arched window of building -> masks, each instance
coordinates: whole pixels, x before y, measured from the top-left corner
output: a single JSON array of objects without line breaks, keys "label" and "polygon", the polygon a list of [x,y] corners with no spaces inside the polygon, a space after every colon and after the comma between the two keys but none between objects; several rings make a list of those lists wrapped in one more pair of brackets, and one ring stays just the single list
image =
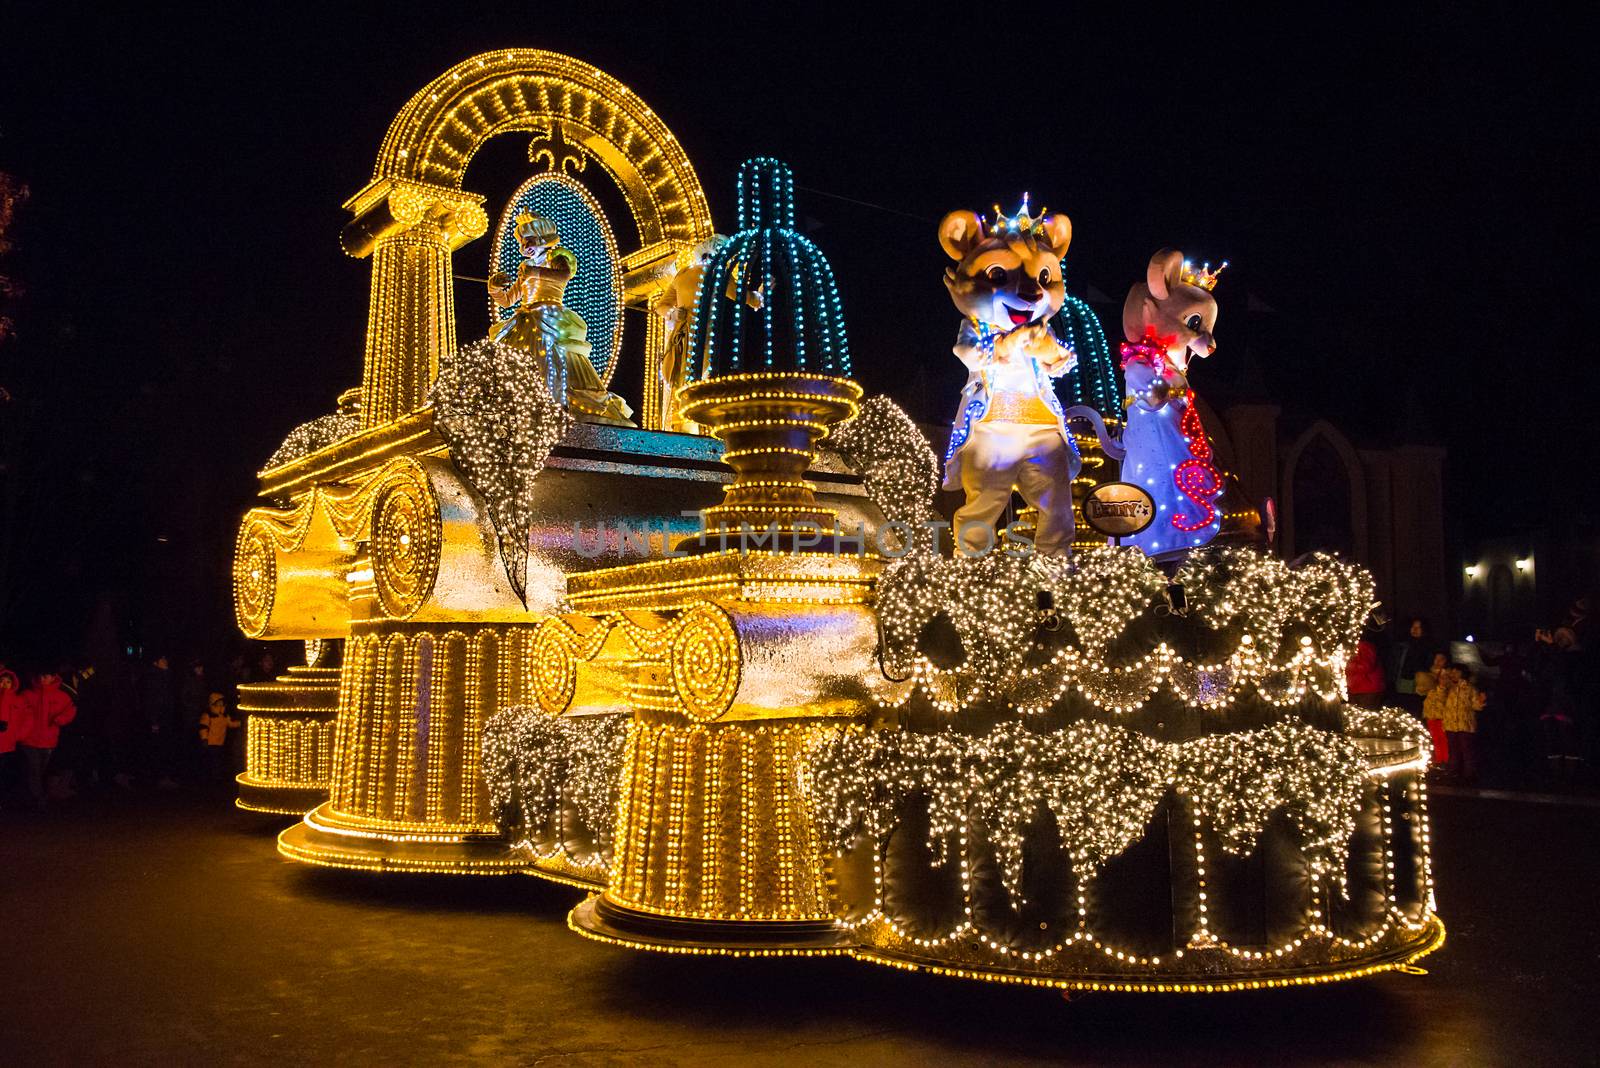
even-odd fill
[{"label": "arched window of building", "polygon": [[1348,474],[1332,444],[1324,437],[1318,436],[1302,453],[1294,472],[1294,535],[1297,553],[1315,550],[1337,552],[1350,557],[1353,553],[1354,532],[1351,528],[1351,490]]},{"label": "arched window of building", "polygon": [[1359,458],[1347,439],[1327,422],[1319,420],[1304,432],[1286,454],[1282,481],[1281,530],[1285,553],[1291,557],[1312,551],[1336,552],[1356,561],[1365,562],[1368,548],[1365,478]]}]

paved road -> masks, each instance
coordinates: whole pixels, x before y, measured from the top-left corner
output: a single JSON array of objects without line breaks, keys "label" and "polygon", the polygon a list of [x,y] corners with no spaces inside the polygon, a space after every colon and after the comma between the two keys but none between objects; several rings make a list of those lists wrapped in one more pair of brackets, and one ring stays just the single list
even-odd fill
[{"label": "paved road", "polygon": [[640,954],[588,942],[565,930],[564,916],[579,894],[526,877],[481,881],[377,879],[308,870],[276,857],[271,827],[214,803],[175,796],[82,802],[39,818],[0,813],[0,1064],[435,1063],[454,1061],[537,1064],[763,1064],[1156,1063],[1523,1064],[1595,1063],[1600,913],[1596,906],[1600,810],[1465,798],[1438,799],[1435,822],[1439,899],[1451,936],[1423,978],[1389,976],[1317,989],[1226,995],[1088,996],[1066,1003],[1054,993],[911,975],[842,960],[735,961]]}]

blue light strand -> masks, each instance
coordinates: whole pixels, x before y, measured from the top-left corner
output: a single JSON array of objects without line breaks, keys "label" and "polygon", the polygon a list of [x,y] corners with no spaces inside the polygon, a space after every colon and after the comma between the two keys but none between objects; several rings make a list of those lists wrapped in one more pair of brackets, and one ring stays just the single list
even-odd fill
[{"label": "blue light strand", "polygon": [[[762,298],[760,307],[766,339],[764,357],[765,367],[770,370],[774,368],[774,310],[778,300],[772,269],[773,252],[772,247],[773,229],[762,229],[761,234],[761,250],[762,282],[758,289]],[[803,366],[805,361],[803,338],[797,336],[795,358],[796,366]]]},{"label": "blue light strand", "polygon": [[1094,408],[1105,417],[1119,420],[1123,417],[1121,385],[1118,378],[1118,369],[1099,318],[1085,301],[1067,293],[1061,308],[1050,323],[1053,333],[1077,353],[1077,365],[1059,380],[1058,388],[1063,391],[1067,405],[1083,404]]},{"label": "blue light strand", "polygon": [[[797,371],[849,376],[851,367],[842,303],[831,267],[816,245],[795,230],[794,179],[789,167],[778,160],[757,156],[740,166],[737,196],[740,228],[705,268],[697,293],[690,328],[690,378],[700,378],[751,371]],[[749,305],[749,297],[760,289],[759,316]],[[793,329],[792,340],[778,334]]]},{"label": "blue light strand", "polygon": [[[803,346],[804,340],[803,306],[806,299],[802,291],[790,301],[790,312],[794,334],[797,340],[798,359],[803,363],[805,355]],[[783,234],[782,252],[787,270],[792,276],[800,277],[798,271],[802,261],[795,240],[795,236],[791,230]]]}]

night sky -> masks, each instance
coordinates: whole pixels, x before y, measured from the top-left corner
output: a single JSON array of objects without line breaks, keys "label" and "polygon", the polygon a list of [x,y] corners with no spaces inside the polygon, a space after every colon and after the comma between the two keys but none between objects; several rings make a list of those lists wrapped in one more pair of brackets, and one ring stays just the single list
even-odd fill
[{"label": "night sky", "polygon": [[[0,472],[0,641],[46,653],[79,647],[95,603],[109,604],[127,642],[214,654],[233,637],[227,577],[234,529],[254,494],[254,472],[294,424],[332,409],[336,394],[359,381],[370,266],[340,253],[341,203],[366,182],[387,123],[413,92],[457,61],[498,46],[542,47],[588,60],[637,91],[673,131],[698,169],[720,231],[733,228],[733,174],[743,157],[770,153],[794,166],[804,227],[832,260],[843,294],[858,378],[931,422],[948,419],[964,375],[949,349],[958,321],[943,290],[935,224],[943,212],[1032,197],[1074,219],[1068,291],[1110,296],[1098,309],[1113,334],[1124,293],[1159,246],[1233,264],[1220,285],[1219,351],[1194,377],[1214,404],[1253,394],[1281,403],[1289,427],[1326,414],[1362,445],[1430,440],[1447,446],[1452,538],[1516,528],[1555,512],[1583,521],[1600,431],[1591,389],[1596,102],[1578,27],[1480,20],[1449,7],[1416,19],[1221,22],[1202,4],[1113,26],[1075,13],[1077,5],[1011,6],[955,24],[940,17],[746,20],[733,5],[663,23],[591,5],[384,7],[375,17],[237,4],[205,20],[55,7],[0,19],[0,167],[31,186],[1,269],[24,287],[9,305],[18,335],[0,347],[5,472]],[[491,215],[529,171],[521,135],[493,141],[468,170],[466,188],[489,196]],[[463,340],[485,329],[481,288],[456,292]],[[457,272],[481,275],[487,245],[457,253]],[[637,406],[637,357],[617,377]]]}]

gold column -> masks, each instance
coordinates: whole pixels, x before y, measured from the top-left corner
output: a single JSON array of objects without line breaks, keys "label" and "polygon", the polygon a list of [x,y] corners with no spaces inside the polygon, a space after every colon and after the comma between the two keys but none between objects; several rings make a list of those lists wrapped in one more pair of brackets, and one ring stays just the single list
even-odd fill
[{"label": "gold column", "polygon": [[644,375],[640,424],[645,429],[659,430],[664,428],[661,424],[661,388],[659,372],[667,336],[663,319],[647,304],[645,312],[646,321],[644,359]]},{"label": "gold column", "polygon": [[435,641],[433,685],[427,740],[425,819],[431,823],[447,823],[454,819],[459,750],[457,736],[461,716],[448,713],[465,706],[464,682],[467,639],[459,632],[451,632]]},{"label": "gold column", "polygon": [[364,428],[380,425],[421,406],[428,387],[437,372],[440,357],[455,348],[450,245],[442,228],[425,224],[379,241],[373,256],[373,273],[362,390]]},{"label": "gold column", "polygon": [[[832,722],[794,720],[709,726],[634,721],[621,773],[625,786],[617,824],[613,881],[600,908],[614,920],[618,911],[654,916],[667,941],[684,931],[690,941],[711,923],[741,942],[755,938],[828,947],[834,916],[809,817],[798,789],[796,771],[809,741],[842,728]],[[756,935],[739,929],[750,922],[763,925]]]},{"label": "gold column", "polygon": [[419,639],[413,638],[406,643],[405,662],[405,687],[398,711],[398,719],[395,739],[393,789],[388,799],[387,816],[390,820],[403,821],[409,817],[411,809],[410,799],[413,795],[412,770],[418,714],[417,709]]},{"label": "gold column", "polygon": [[[482,632],[468,646],[465,669],[465,713],[462,720],[461,752],[465,758],[476,763],[481,761],[481,736],[483,723],[494,711],[495,684],[492,675],[486,676],[486,669],[492,673],[495,663],[494,635],[490,632]],[[459,811],[456,818],[463,822],[487,820],[487,806],[479,804],[484,791],[480,790],[481,774],[463,775],[458,786]]]},{"label": "gold column", "polygon": [[[568,594],[575,607],[608,614],[586,625],[570,616],[545,623],[534,672],[542,708],[558,715],[607,674],[620,675],[633,716],[622,771],[610,884],[570,913],[568,926],[593,938],[670,952],[833,953],[845,947],[827,889],[827,872],[797,777],[809,744],[859,723],[869,707],[866,684],[877,673],[875,618],[862,604],[880,563],[846,555],[732,551],[694,555],[568,576]],[[797,373],[726,375],[680,388],[681,411],[724,443],[724,458],[736,475],[721,504],[703,511],[708,531],[739,529],[741,523],[794,531],[801,522],[832,521],[803,477],[829,427],[855,415],[862,390],[852,380]]]},{"label": "gold column", "polygon": [[344,206],[355,216],[340,238],[350,256],[371,257],[373,266],[362,384],[362,429],[383,425],[421,406],[443,356],[455,350],[451,251],[484,234],[489,223],[480,197],[428,184],[389,178],[372,183]]},{"label": "gold column", "polygon": [[[824,953],[840,951],[842,942],[828,890],[826,868],[798,777],[811,743],[856,726],[869,706],[861,681],[875,666],[876,631],[870,610],[852,600],[854,589],[814,597],[763,600],[772,568],[805,569],[807,561],[777,553],[675,559],[598,573],[611,590],[588,589],[597,606],[619,612],[600,618],[586,641],[567,617],[545,623],[552,636],[569,629],[576,640],[539,642],[536,660],[565,659],[567,671],[540,663],[533,669],[542,708],[563,714],[577,696],[604,687],[606,675],[621,681],[633,716],[623,760],[609,885],[573,912],[569,923],[584,934],[637,947],[679,952]],[[735,569],[732,588],[715,601],[700,600],[680,609],[645,611],[625,607],[640,584],[653,584],[662,603],[671,603],[674,582],[703,589],[705,567],[718,562]],[[849,557],[826,556],[819,559],[868,583],[876,565]]]},{"label": "gold column", "polygon": [[[517,624],[475,624],[428,626],[377,621],[360,623],[348,644],[342,676],[330,799],[278,837],[281,854],[311,864],[369,870],[461,874],[505,874],[525,869],[527,857],[512,850],[491,819],[482,777],[480,745],[483,721],[499,706],[499,694],[528,692],[526,660],[500,651],[527,648],[515,635],[530,628]],[[419,754],[419,721],[424,707],[427,723],[425,750]]]}]

